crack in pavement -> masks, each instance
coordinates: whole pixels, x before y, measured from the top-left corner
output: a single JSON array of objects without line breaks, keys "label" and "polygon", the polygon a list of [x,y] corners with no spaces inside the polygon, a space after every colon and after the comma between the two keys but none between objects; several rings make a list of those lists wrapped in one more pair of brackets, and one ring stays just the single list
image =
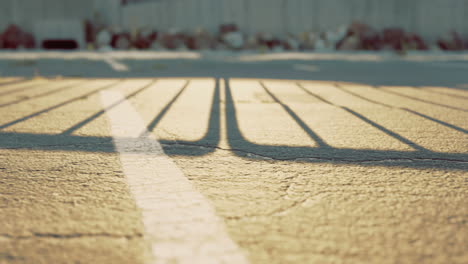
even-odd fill
[{"label": "crack in pavement", "polygon": [[[293,200],[289,205],[280,207],[270,211],[263,214],[250,214],[242,216],[229,216],[225,217],[225,219],[230,220],[239,220],[259,218],[263,217],[282,216],[286,215],[292,210],[300,206],[304,206],[308,201],[322,199],[331,193],[333,193],[330,191],[325,191],[317,193],[311,196],[303,197],[301,199]],[[284,196],[281,197],[284,199]]]},{"label": "crack in pavement", "polygon": [[307,199],[297,200],[299,201],[294,201],[289,205],[285,207],[281,207],[271,211],[264,214],[251,214],[240,216],[229,216],[223,217],[227,220],[236,220],[234,221],[250,219],[263,218],[268,218],[274,216],[283,216],[287,214],[290,211],[307,202],[308,198]]},{"label": "crack in pavement", "polygon": [[[357,159],[335,158],[329,158],[317,156],[297,156],[281,158],[279,157],[263,155],[249,150],[232,148],[225,148],[211,145],[195,144],[174,140],[174,143],[165,142],[160,144],[164,147],[180,147],[193,148],[214,149],[223,151],[243,153],[248,157],[255,158],[266,161],[321,161],[354,163],[358,164],[363,163],[403,162],[425,162],[429,161],[438,162],[444,162],[459,163],[463,164],[468,163],[468,160],[458,159],[453,159],[433,157],[426,157],[402,158],[392,157],[380,159]],[[3,147],[2,150],[36,149],[40,146],[44,150],[52,150],[57,147],[66,147],[77,148],[89,146],[95,147],[98,146],[108,146],[113,149],[110,142],[105,142],[101,143],[88,143],[66,144],[47,144],[41,145],[14,147]],[[175,153],[174,156],[178,156]]]},{"label": "crack in pavement", "polygon": [[422,158],[396,158],[374,159],[354,159],[332,158],[326,158],[315,156],[299,156],[288,158],[281,158],[259,154],[254,152],[243,149],[224,148],[216,146],[196,144],[180,143],[176,141],[174,143],[170,143],[166,142],[161,144],[162,146],[175,147],[173,146],[192,147],[205,148],[223,150],[221,151],[241,152],[246,154],[250,156],[255,156],[265,160],[284,161],[316,160],[340,162],[370,163],[379,162],[386,162],[405,161],[409,162],[428,161],[455,162],[458,163],[468,163],[468,160],[453,159],[435,158],[426,157]]}]

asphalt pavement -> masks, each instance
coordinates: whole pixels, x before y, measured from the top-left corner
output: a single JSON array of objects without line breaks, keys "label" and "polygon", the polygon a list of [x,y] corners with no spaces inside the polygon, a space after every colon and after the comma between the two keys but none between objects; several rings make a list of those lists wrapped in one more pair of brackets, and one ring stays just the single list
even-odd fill
[{"label": "asphalt pavement", "polygon": [[214,58],[191,53],[154,55],[107,56],[100,54],[18,54],[0,54],[0,263],[343,263],[468,263],[468,60],[467,56],[438,57],[410,56],[405,58],[359,54],[308,56],[223,56]]}]

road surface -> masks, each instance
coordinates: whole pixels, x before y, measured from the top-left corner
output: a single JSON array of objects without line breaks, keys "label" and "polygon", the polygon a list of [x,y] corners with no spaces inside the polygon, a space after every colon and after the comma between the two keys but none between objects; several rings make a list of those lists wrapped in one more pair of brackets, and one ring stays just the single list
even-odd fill
[{"label": "road surface", "polygon": [[217,60],[202,57],[97,59],[75,58],[10,57],[4,54],[0,68],[0,263],[373,263],[468,263],[468,78],[466,61],[382,59],[362,55],[301,60],[235,60],[231,57]]}]

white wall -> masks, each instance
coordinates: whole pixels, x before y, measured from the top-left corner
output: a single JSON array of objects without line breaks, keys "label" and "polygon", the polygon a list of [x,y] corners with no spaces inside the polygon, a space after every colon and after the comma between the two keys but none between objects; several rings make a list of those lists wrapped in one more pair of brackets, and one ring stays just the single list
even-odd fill
[{"label": "white wall", "polygon": [[6,26],[12,22],[18,24],[27,31],[33,31],[35,22],[43,20],[52,20],[75,19],[81,20],[92,15],[89,11],[93,4],[94,0],[0,0],[0,30],[3,30]]},{"label": "white wall", "polygon": [[84,48],[84,32],[83,23],[85,19],[92,18],[95,12],[99,12],[104,20],[113,24],[120,24],[120,0],[0,0],[0,31],[3,31],[10,23],[14,23],[18,25],[24,30],[34,34],[39,43],[45,38],[72,38],[78,41],[80,47]]},{"label": "white wall", "polygon": [[355,20],[366,22],[377,28],[396,26],[419,33],[428,38],[434,38],[453,29],[464,34],[468,34],[468,0],[159,0],[159,1],[128,5],[122,9],[122,23],[129,29],[142,26],[150,26],[164,30],[174,27],[181,29],[188,29],[202,26],[214,31],[221,22],[234,22],[240,26],[243,31],[251,33],[261,31],[277,34],[288,32],[298,33],[308,30],[320,31],[332,29]]},{"label": "white wall", "polygon": [[333,29],[343,24],[347,24],[356,19],[366,22],[378,28],[393,26],[400,26],[410,31],[417,32],[428,38],[434,38],[453,29],[468,36],[468,0],[156,0],[152,2],[128,5],[120,8],[120,0],[0,0],[0,31],[12,22],[17,23],[26,30],[32,32],[37,21],[71,19],[82,21],[86,18],[91,18],[94,11],[100,11],[104,19],[113,24],[121,24],[128,29],[144,26],[150,26],[163,31],[173,27],[181,29],[193,29],[199,26],[215,31],[220,23],[231,22],[238,24],[243,31],[250,33],[261,31],[277,34],[288,32],[298,33],[308,30],[318,31]]}]

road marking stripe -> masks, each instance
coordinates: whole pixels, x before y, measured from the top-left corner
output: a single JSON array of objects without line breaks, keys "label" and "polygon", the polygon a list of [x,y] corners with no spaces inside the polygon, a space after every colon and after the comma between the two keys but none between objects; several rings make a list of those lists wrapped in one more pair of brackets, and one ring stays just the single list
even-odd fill
[{"label": "road marking stripe", "polygon": [[152,263],[204,264],[217,263],[248,264],[248,259],[227,234],[222,220],[216,216],[215,211],[209,203],[192,185],[175,164],[164,152],[158,141],[151,137],[140,137],[146,130],[143,120],[121,93],[110,91],[102,91],[101,98],[103,105],[106,109],[116,102],[123,100],[121,104],[106,111],[110,122],[114,143],[117,149],[130,190],[141,212],[147,238],[151,245],[153,257]]},{"label": "road marking stripe", "polygon": [[314,65],[298,64],[293,65],[293,67],[296,70],[312,72],[319,72],[320,70],[320,68],[318,66]]},{"label": "road marking stripe", "polygon": [[110,57],[105,57],[104,60],[113,70],[121,72],[128,71],[130,71],[129,70],[128,66],[122,63],[117,61],[114,59]]}]

